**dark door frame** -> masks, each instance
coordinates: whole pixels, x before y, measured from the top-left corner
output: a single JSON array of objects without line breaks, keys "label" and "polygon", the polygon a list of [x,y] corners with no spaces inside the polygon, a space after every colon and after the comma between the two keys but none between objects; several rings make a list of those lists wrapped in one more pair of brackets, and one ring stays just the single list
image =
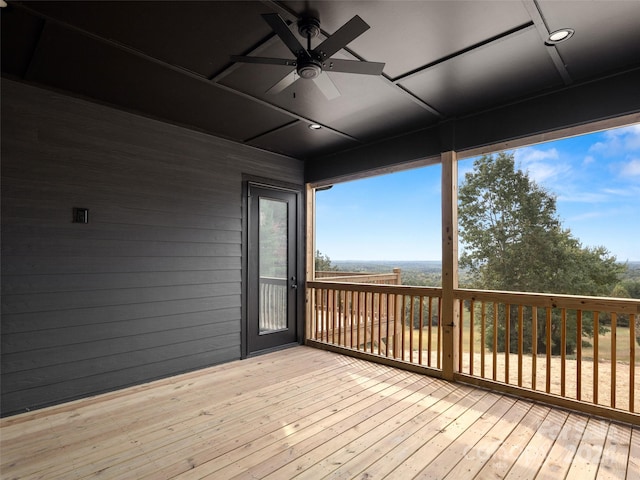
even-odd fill
[{"label": "dark door frame", "polygon": [[[242,179],[242,253],[241,267],[242,271],[241,308],[241,359],[294,345],[302,344],[304,340],[305,324],[305,257],[306,249],[304,197],[305,193],[304,186],[252,175],[243,174]],[[296,274],[298,287],[296,294],[296,343],[284,345],[271,349],[255,352],[248,352],[248,306],[249,296],[248,292],[249,276],[248,262],[249,258],[249,243],[248,239],[249,227],[249,185],[285,191],[295,194],[296,200],[296,233],[297,241],[295,254],[296,262]]]}]

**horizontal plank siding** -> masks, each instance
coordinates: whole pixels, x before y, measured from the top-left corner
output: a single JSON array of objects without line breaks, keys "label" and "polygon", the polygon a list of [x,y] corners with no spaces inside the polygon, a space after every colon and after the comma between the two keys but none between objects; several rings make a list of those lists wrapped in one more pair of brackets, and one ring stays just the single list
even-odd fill
[{"label": "horizontal plank siding", "polygon": [[93,325],[81,325],[16,333],[7,333],[3,334],[2,352],[6,354],[21,352],[27,347],[31,349],[42,349],[68,345],[72,342],[77,343],[84,343],[107,340],[113,338],[121,338],[124,332],[125,336],[138,335],[145,335],[151,332],[155,333],[205,325],[210,325],[210,318],[214,317],[219,321],[214,325],[223,325],[229,322],[237,326],[235,321],[240,314],[240,308],[228,308],[224,309],[179,314],[130,319],[118,322],[101,323]]},{"label": "horizontal plank siding", "polygon": [[[303,163],[292,158],[276,155],[78,99],[3,79],[2,98],[2,416],[94,394],[240,358],[241,351],[243,174],[299,185],[303,183]],[[89,208],[89,224],[72,223],[73,207]]]},{"label": "horizontal plank siding", "polygon": [[104,306],[67,310],[50,311],[44,319],[40,312],[10,315],[3,315],[3,334],[11,332],[29,332],[38,330],[65,327],[72,327],[78,325],[92,325],[177,314],[198,312],[236,307],[239,309],[241,305],[240,298],[235,294],[222,297],[209,297],[135,304],[110,306]]}]

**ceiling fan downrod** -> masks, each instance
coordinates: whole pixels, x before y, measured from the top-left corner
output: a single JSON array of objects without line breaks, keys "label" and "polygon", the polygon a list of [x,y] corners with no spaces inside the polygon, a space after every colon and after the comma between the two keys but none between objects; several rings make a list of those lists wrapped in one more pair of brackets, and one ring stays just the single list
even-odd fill
[{"label": "ceiling fan downrod", "polygon": [[315,79],[323,72],[323,66],[321,60],[315,56],[311,48],[311,39],[317,37],[320,33],[320,20],[314,17],[308,16],[298,20],[298,30],[299,34],[307,39],[307,55],[303,54],[299,55],[296,70],[301,79]]}]

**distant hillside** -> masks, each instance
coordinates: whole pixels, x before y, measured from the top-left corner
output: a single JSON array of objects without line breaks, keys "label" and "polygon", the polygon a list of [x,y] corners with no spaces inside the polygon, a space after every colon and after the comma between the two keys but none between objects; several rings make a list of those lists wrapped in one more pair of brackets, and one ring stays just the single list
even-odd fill
[{"label": "distant hillside", "polygon": [[342,261],[332,261],[333,265],[337,266],[340,270],[349,271],[387,272],[395,268],[401,268],[402,270],[421,271],[441,271],[441,261],[372,261],[344,260]]},{"label": "distant hillside", "polygon": [[[341,271],[383,273],[390,272],[395,268],[400,268],[402,271],[402,282],[406,285],[439,287],[442,285],[441,268],[441,261],[389,261],[373,260],[369,261],[363,260],[338,260],[330,262]],[[640,262],[627,262],[627,271],[622,276],[620,280],[625,280],[640,281]],[[462,270],[460,273],[460,282],[464,285],[465,274]]]},{"label": "distant hillside", "polygon": [[441,270],[441,261],[347,261],[332,261],[332,265],[336,266],[339,270],[355,272],[390,272],[395,268],[401,268],[402,283],[406,285],[438,287],[442,285]]}]

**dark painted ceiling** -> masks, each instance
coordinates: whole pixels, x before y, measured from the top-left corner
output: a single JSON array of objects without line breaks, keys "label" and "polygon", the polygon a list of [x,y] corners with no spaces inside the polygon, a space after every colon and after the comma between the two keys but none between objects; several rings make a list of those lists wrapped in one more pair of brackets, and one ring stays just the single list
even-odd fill
[{"label": "dark painted ceiling", "polygon": [[[10,2],[2,11],[2,75],[53,88],[246,144],[303,159],[311,159],[357,147],[520,100],[554,91],[640,66],[640,1],[579,1],[540,0],[474,1],[393,1],[173,2],[169,1],[117,2]],[[297,35],[296,20],[309,9],[318,13],[324,35],[331,35],[356,14],[372,27],[333,57],[386,63],[382,77],[328,72],[341,95],[329,101],[311,80],[299,80],[276,96],[265,92],[289,72],[282,65],[232,64],[230,54],[290,58],[294,57],[260,16],[265,13],[279,13]],[[553,46],[544,45],[549,32],[568,26],[576,31],[566,43]],[[312,122],[324,126],[319,131],[307,128]],[[312,48],[327,37],[314,38]]]}]

